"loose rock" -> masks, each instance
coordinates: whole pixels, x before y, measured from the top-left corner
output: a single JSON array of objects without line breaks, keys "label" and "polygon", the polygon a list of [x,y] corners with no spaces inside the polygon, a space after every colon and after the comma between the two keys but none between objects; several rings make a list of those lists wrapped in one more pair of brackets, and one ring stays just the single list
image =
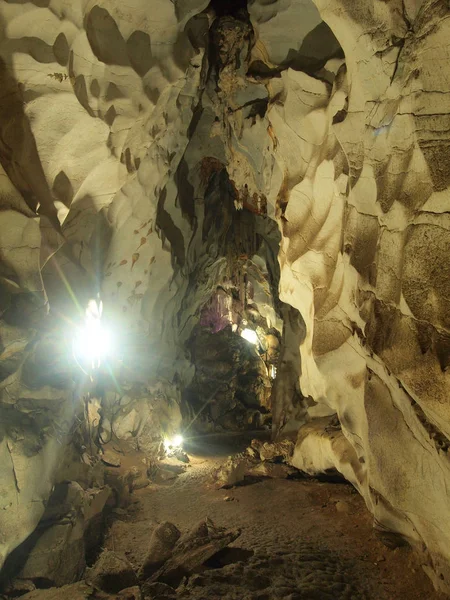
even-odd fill
[{"label": "loose rock", "polygon": [[105,450],[101,458],[102,462],[107,465],[110,466],[115,467],[119,467],[121,464],[121,460],[118,454],[117,454],[111,450]]},{"label": "loose rock", "polygon": [[175,525],[169,522],[164,522],[156,527],[150,539],[149,549],[145,558],[139,574],[139,578],[147,578],[152,574],[172,555],[172,551],[181,534]]},{"label": "loose rock", "polygon": [[94,590],[92,586],[83,581],[73,584],[64,586],[59,588],[55,588],[36,590],[21,596],[22,600],[89,600],[93,597]]},{"label": "loose rock", "polygon": [[217,552],[238,538],[240,534],[240,530],[229,530],[215,526],[210,519],[203,520],[194,528],[185,534],[180,538],[173,551],[172,557],[152,576],[151,581],[158,581],[177,586],[184,576],[194,572],[206,561]]},{"label": "loose rock", "polygon": [[176,593],[175,589],[168,585],[164,583],[158,582],[152,583],[148,582],[143,584],[142,588],[142,592],[145,599],[152,600],[157,598],[159,600],[176,600]]},{"label": "loose rock", "polygon": [[116,600],[142,600],[142,596],[140,588],[137,586],[132,586],[134,587],[127,588],[119,592],[116,597]]},{"label": "loose rock", "polygon": [[350,505],[347,502],[339,500],[340,501],[337,501],[335,505],[336,509],[337,512],[344,513],[349,513],[351,509]]},{"label": "loose rock", "polygon": [[116,593],[127,588],[132,587],[137,584],[137,578],[130,563],[127,559],[111,551],[105,550],[100,556],[93,568],[89,570],[86,577],[86,581],[106,592],[112,593]]},{"label": "loose rock", "polygon": [[243,455],[237,455],[228,459],[226,463],[219,468],[214,474],[214,478],[218,487],[223,488],[231,487],[244,480],[244,478],[248,468],[248,461]]}]

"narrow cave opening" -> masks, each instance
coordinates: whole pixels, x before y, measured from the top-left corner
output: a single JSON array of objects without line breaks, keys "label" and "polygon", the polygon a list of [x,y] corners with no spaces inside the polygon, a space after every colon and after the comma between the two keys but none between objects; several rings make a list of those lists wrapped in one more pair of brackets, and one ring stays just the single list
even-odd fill
[{"label": "narrow cave opening", "polygon": [[[202,240],[213,261],[222,265],[216,280],[206,282],[211,295],[200,308],[199,319],[186,344],[195,373],[191,381],[184,391],[185,419],[192,433],[231,432],[258,430],[271,431],[271,405],[272,387],[278,363],[283,322],[278,294],[279,266],[275,258],[280,240],[279,231],[274,221],[267,216],[264,203],[247,198],[240,200],[224,168],[211,175],[205,194]],[[197,286],[198,272],[195,268],[191,278]]]}]

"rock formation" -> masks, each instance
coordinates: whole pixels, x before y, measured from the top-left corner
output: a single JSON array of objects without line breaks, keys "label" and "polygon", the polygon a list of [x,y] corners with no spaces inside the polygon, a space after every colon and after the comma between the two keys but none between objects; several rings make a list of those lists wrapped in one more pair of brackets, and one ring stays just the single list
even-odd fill
[{"label": "rock formation", "polygon": [[[193,349],[212,308],[227,333],[249,320],[280,342],[277,378],[268,401],[268,372],[262,373],[264,403],[273,416],[274,437],[299,432],[291,464],[313,475],[334,467],[357,487],[380,528],[398,533],[421,551],[435,586],[450,590],[449,438],[448,369],[450,342],[449,126],[448,3],[443,0],[296,0],[254,1],[186,0],[118,1],[37,0],[0,3],[0,563],[37,528],[54,485],[65,480],[64,467],[82,471],[78,455],[87,449],[73,443],[84,420],[102,444],[111,433],[151,453],[157,447],[161,432],[173,433],[192,408],[192,383],[201,380],[202,364],[195,364]],[[115,378],[106,375],[97,387],[82,375],[71,352],[71,340],[89,299],[99,296],[116,337]],[[234,386],[219,398],[207,381],[216,406],[237,394]]]}]

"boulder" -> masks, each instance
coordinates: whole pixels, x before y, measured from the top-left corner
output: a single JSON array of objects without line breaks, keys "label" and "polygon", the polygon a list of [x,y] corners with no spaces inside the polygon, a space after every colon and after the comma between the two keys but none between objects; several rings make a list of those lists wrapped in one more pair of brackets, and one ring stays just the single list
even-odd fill
[{"label": "boulder", "polygon": [[172,551],[181,534],[175,525],[169,522],[164,522],[157,526],[153,532],[150,539],[149,549],[145,558],[139,574],[140,578],[147,578],[152,574],[172,555]]},{"label": "boulder", "polygon": [[290,440],[284,440],[277,442],[268,442],[262,443],[258,440],[252,440],[251,447],[259,453],[259,456],[262,461],[268,461],[289,462],[294,450],[294,442]]},{"label": "boulder", "polygon": [[79,485],[73,482],[58,484],[50,499],[43,517],[38,528],[24,544],[24,551],[28,553],[26,561],[17,576],[21,579],[45,581],[48,586],[61,586],[76,582],[81,576],[85,568],[85,543],[84,539],[85,523],[84,515],[85,493]]},{"label": "boulder", "polygon": [[131,565],[126,558],[112,551],[105,550],[100,556],[93,568],[89,570],[86,576],[86,581],[98,588],[109,593],[116,593],[127,588],[137,585],[137,577]]},{"label": "boulder", "polygon": [[214,479],[219,488],[226,488],[231,487],[244,480],[244,478],[248,468],[248,460],[243,455],[237,455],[233,457],[229,457],[227,461],[214,473]]},{"label": "boulder", "polygon": [[80,517],[73,522],[57,524],[44,531],[29,554],[25,564],[20,572],[20,578],[34,580],[44,580],[49,585],[60,586],[77,581],[82,575],[85,568],[84,520]]},{"label": "boulder", "polygon": [[140,588],[137,586],[133,586],[120,591],[116,596],[116,600],[142,600],[142,596]]},{"label": "boulder", "polygon": [[105,528],[105,508],[114,496],[111,489],[108,485],[100,489],[90,489],[85,491],[84,514],[84,534],[86,558],[89,563],[93,558],[102,541]]},{"label": "boulder", "polygon": [[238,538],[241,533],[239,529],[231,530],[216,526],[211,520],[207,518],[181,537],[177,543],[170,558],[164,564],[150,579],[151,582],[155,581],[159,581],[176,587],[180,582],[182,578],[194,572],[212,556]]},{"label": "boulder", "polygon": [[114,467],[118,467],[121,465],[121,461],[120,457],[117,453],[112,450],[107,449],[106,451],[105,449],[101,458],[102,462],[108,466]]},{"label": "boulder", "polygon": [[147,472],[149,478],[153,481],[157,483],[173,480],[186,471],[187,465],[183,462],[173,456],[171,457],[167,457],[162,460],[158,461],[150,466]]}]

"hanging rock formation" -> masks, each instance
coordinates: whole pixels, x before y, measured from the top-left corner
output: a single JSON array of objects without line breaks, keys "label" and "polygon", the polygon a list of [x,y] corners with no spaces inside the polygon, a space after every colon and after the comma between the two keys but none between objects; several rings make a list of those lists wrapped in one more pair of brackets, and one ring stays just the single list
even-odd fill
[{"label": "hanging rock formation", "polygon": [[70,349],[73,327],[90,298],[101,292],[106,319],[115,326],[122,364],[115,383],[105,382],[105,397],[111,399],[119,385],[118,399],[105,404],[99,413],[100,434],[115,429],[151,449],[165,416],[148,419],[143,413],[163,407],[163,413],[179,420],[181,397],[197,373],[188,349],[205,309],[220,289],[239,289],[245,275],[256,291],[252,309],[282,335],[278,376],[272,392],[273,431],[277,437],[300,430],[291,463],[312,474],[336,467],[360,490],[380,529],[398,532],[421,551],[429,573],[438,587],[450,589],[450,517],[448,505],[450,428],[448,368],[450,341],[449,127],[448,4],[445,0],[287,0],[240,2],[185,0],[143,2],[35,0],[0,3],[0,563],[36,528],[55,483],[62,480],[59,467],[76,428],[84,388]]}]

